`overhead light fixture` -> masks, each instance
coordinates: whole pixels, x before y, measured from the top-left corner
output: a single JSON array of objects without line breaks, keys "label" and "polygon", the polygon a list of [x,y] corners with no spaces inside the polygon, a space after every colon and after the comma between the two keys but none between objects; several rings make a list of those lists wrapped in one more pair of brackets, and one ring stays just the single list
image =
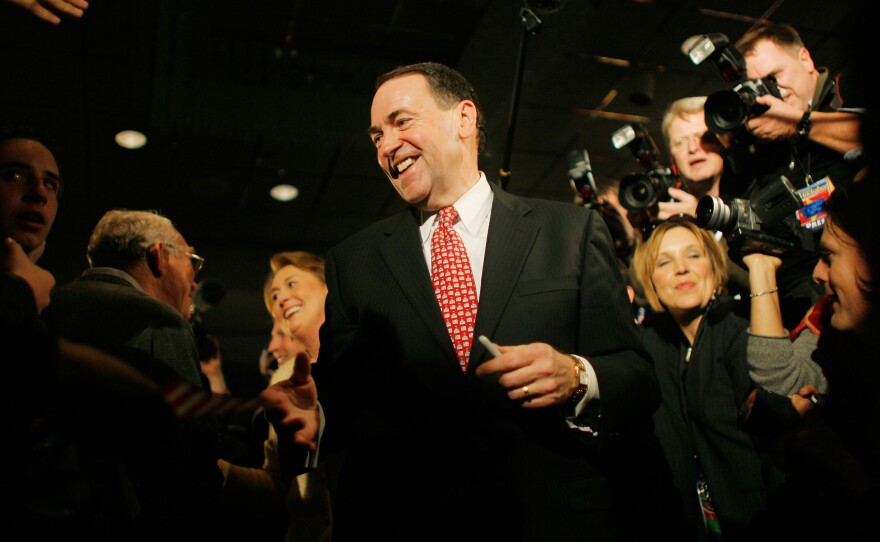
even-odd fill
[{"label": "overhead light fixture", "polygon": [[116,143],[120,146],[127,149],[139,149],[146,145],[147,137],[141,132],[134,130],[124,130],[117,133],[114,138]]},{"label": "overhead light fixture", "polygon": [[295,186],[288,184],[280,184],[275,186],[269,191],[272,198],[278,201],[285,202],[291,201],[297,198],[299,194],[299,190]]}]

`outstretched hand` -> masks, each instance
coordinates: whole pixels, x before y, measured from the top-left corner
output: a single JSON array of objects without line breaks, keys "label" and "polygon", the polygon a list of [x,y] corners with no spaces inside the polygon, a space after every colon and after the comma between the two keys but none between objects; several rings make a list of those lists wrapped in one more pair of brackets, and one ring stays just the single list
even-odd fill
[{"label": "outstretched hand", "polygon": [[311,361],[307,353],[300,353],[296,356],[293,372],[290,378],[277,383],[269,387],[260,394],[260,401],[266,412],[266,416],[272,424],[279,436],[279,445],[293,444],[314,453],[317,449],[317,439],[319,428],[319,419],[317,389],[314,379],[311,375]]},{"label": "outstretched hand", "polygon": [[82,18],[84,11],[90,6],[86,0],[6,0],[25,9],[37,17],[52,24],[58,24],[62,21],[58,14],[76,18]]}]

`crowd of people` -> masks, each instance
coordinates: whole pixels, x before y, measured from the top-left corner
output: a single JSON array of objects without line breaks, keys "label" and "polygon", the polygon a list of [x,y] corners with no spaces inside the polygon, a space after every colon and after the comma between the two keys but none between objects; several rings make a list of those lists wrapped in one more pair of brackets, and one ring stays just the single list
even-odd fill
[{"label": "crowd of people", "polygon": [[[862,120],[866,104],[837,77],[816,66],[793,27],[768,23],[739,39],[748,78],[775,77],[781,93],[757,98],[766,110],[749,118],[743,131],[777,159],[732,163],[734,138],[708,130],[703,96],[670,103],[661,128],[679,184],[646,212],[634,213],[618,205],[614,190],[602,190],[600,214],[593,207],[514,196],[490,181],[478,166],[486,121],[477,93],[460,72],[430,61],[399,67],[377,78],[368,127],[379,166],[408,208],[359,232],[320,255],[298,250],[273,254],[262,295],[273,323],[262,368],[267,378],[258,409],[248,411],[259,448],[255,462],[225,453],[217,425],[181,413],[197,400],[231,399],[235,388],[222,376],[222,346],[216,336],[197,341],[190,320],[202,258],[170,219],[155,211],[111,209],[95,225],[87,247],[89,269],[62,286],[37,263],[46,246],[64,186],[51,139],[28,127],[0,128],[0,215],[3,335],[7,387],[1,412],[13,438],[3,449],[3,530],[19,541],[70,537],[94,540],[555,540],[756,540],[810,531],[838,539],[855,539],[877,500],[879,439],[869,427],[878,409],[869,392],[879,367],[873,355],[880,246],[870,216],[880,191],[869,167],[873,126]],[[830,185],[818,207],[797,214],[819,247],[805,256],[744,248],[726,233],[701,226],[696,215],[702,198],[748,197],[783,175],[804,198]],[[89,4],[81,0],[12,0],[52,23],[61,14],[80,17]],[[30,403],[21,379],[40,383],[46,399]]]}]

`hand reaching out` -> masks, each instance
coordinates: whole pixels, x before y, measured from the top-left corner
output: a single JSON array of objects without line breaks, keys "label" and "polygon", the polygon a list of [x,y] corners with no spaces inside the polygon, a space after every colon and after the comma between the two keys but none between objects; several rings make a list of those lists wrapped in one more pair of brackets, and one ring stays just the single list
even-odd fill
[{"label": "hand reaching out", "polygon": [[260,394],[260,401],[266,412],[267,417],[274,427],[279,437],[279,445],[290,444],[308,449],[311,453],[317,450],[317,439],[319,428],[318,402],[316,385],[311,373],[311,362],[307,353],[301,353],[296,356],[293,372],[290,378],[272,385]]},{"label": "hand reaching out", "polygon": [[76,18],[82,18],[85,9],[89,6],[87,0],[6,0],[29,11],[37,17],[52,24],[58,24],[62,21],[58,14]]}]

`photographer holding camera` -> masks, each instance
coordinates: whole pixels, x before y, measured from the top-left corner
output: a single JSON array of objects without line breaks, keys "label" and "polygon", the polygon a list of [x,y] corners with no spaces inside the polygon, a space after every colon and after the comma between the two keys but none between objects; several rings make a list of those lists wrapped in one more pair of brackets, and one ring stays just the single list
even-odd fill
[{"label": "photographer holding camera", "polygon": [[[771,92],[755,97],[756,105],[765,110],[760,114],[753,108],[743,126],[758,142],[751,166],[756,182],[750,191],[751,196],[784,176],[799,193],[805,204],[797,214],[797,227],[812,232],[816,246],[825,217],[824,204],[835,185],[852,181],[863,166],[859,131],[863,103],[857,88],[845,84],[845,77],[830,75],[826,68],[817,68],[796,30],[788,24],[769,24],[748,32],[735,44],[745,59],[746,77],[771,83]],[[820,298],[822,292],[811,283],[812,270],[818,259],[818,253],[783,258],[783,266],[778,274],[783,302],[783,316],[786,327],[792,328],[806,310]]]},{"label": "photographer holding camera", "polygon": [[756,79],[773,76],[782,99],[769,94],[757,97],[756,102],[769,108],[762,113],[749,118],[744,126],[761,142],[788,142],[792,157],[786,171],[777,172],[787,176],[798,189],[807,186],[828,176],[834,183],[851,181],[862,166],[859,158],[861,145],[859,131],[864,102],[853,87],[847,87],[841,73],[832,77],[826,68],[817,68],[809,52],[795,29],[787,24],[768,24],[747,33],[735,44],[745,58],[747,77]]},{"label": "photographer holding camera", "polygon": [[682,98],[671,103],[664,114],[661,126],[672,163],[673,170],[682,183],[682,189],[670,188],[669,193],[673,200],[658,203],[658,218],[664,220],[681,212],[695,217],[697,203],[700,198],[707,195],[721,196],[721,181],[724,171],[724,148],[715,135],[709,131],[705,121],[704,106],[706,99],[705,95]]},{"label": "photographer holding camera", "polygon": [[[728,168],[746,181],[738,186],[739,199],[730,200],[730,207],[716,197],[698,205],[697,222],[703,226],[723,230],[735,262],[751,252],[766,252],[782,259],[778,275],[784,326],[792,329],[805,313],[823,294],[811,281],[812,270],[818,259],[817,248],[825,218],[825,202],[836,185],[853,181],[864,162],[858,134],[863,109],[852,106],[860,103],[860,94],[840,84],[841,76],[831,77],[825,68],[816,68],[798,33],[788,24],[769,24],[747,32],[737,43],[737,48],[726,49],[713,61],[721,68],[725,59],[730,61],[730,69],[721,73],[729,80],[739,78],[735,88],[710,94],[704,105],[706,126],[724,143]],[[726,37],[714,37],[714,43],[726,46]]]}]

